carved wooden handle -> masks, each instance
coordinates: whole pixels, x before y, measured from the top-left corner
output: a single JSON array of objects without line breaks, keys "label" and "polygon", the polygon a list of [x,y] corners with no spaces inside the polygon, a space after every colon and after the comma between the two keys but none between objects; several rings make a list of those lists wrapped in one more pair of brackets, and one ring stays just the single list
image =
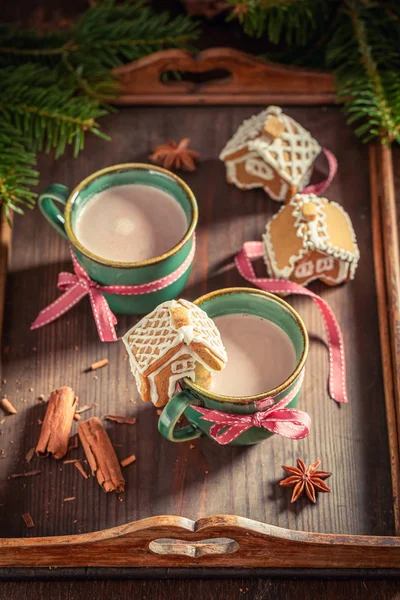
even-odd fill
[{"label": "carved wooden handle", "polygon": [[[267,62],[254,56],[229,48],[212,48],[201,52],[195,56],[186,51],[174,49],[160,51],[116,69],[114,73],[120,81],[122,92],[116,103],[121,104],[215,104],[236,104],[240,103],[259,104],[273,103],[282,104],[319,104],[333,101],[336,96],[332,74],[282,66]],[[229,72],[229,76],[206,82],[196,83],[192,81],[161,81],[163,73],[174,71],[196,73],[203,73],[215,71]]]},{"label": "carved wooden handle", "polygon": [[182,555],[194,558],[198,558],[202,556],[210,555],[231,554],[235,552],[239,549],[239,544],[234,540],[230,538],[215,538],[202,540],[194,542],[188,542],[183,540],[168,538],[160,538],[150,542],[149,549],[156,554],[165,555]]}]

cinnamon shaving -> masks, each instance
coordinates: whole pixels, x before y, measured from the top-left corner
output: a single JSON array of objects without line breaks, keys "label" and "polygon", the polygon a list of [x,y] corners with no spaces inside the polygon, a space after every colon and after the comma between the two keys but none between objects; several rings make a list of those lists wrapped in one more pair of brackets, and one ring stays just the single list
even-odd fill
[{"label": "cinnamon shaving", "polygon": [[120,461],[120,463],[122,467],[125,467],[135,462],[136,460],[136,456],[132,454],[133,455],[131,455]]},{"label": "cinnamon shaving", "polygon": [[69,460],[65,460],[64,459],[63,464],[70,464],[74,463],[79,462],[78,459],[67,459]]},{"label": "cinnamon shaving", "polygon": [[109,360],[106,358],[93,363],[92,363],[90,368],[93,372],[94,371],[101,368],[106,366],[109,364]]},{"label": "cinnamon shaving", "polygon": [[9,398],[3,397],[0,402],[0,405],[3,410],[9,414],[17,414],[18,411],[8,399]]},{"label": "cinnamon shaving", "polygon": [[19,478],[22,477],[26,477],[35,476],[41,474],[41,470],[35,470],[28,472],[11,474],[9,477],[9,479]]},{"label": "cinnamon shaving", "polygon": [[35,453],[35,448],[33,447],[31,448],[30,448],[28,452],[27,452],[25,456],[25,460],[27,463],[31,462],[32,459]]},{"label": "cinnamon shaving", "polygon": [[68,497],[63,499],[63,502],[66,502],[73,501],[77,498],[74,496],[72,497]]},{"label": "cinnamon shaving", "polygon": [[119,492],[124,491],[125,483],[117,457],[109,437],[102,424],[99,418],[94,417],[79,424],[78,433],[93,475],[96,475],[98,482],[106,492],[114,491]]},{"label": "cinnamon shaving", "polygon": [[74,462],[74,465],[82,475],[85,479],[89,479],[87,478],[89,477],[87,473],[83,467],[80,461],[78,460]]},{"label": "cinnamon shaving", "polygon": [[77,399],[72,388],[65,386],[51,392],[38,443],[36,449],[36,454],[40,457],[45,457],[52,455],[57,459],[61,459],[67,452],[69,436],[77,404]]},{"label": "cinnamon shaving", "polygon": [[134,417],[125,417],[117,415],[105,415],[103,418],[107,420],[115,422],[121,424],[125,424],[132,425],[136,424],[136,420],[138,420]]},{"label": "cinnamon shaving", "polygon": [[80,414],[89,410],[97,406],[97,403],[93,403],[90,405],[84,405],[81,407],[77,409],[76,408],[75,414]]},{"label": "cinnamon shaving", "polygon": [[29,512],[27,513],[22,514],[22,518],[24,521],[27,528],[33,528],[34,526],[34,522]]}]

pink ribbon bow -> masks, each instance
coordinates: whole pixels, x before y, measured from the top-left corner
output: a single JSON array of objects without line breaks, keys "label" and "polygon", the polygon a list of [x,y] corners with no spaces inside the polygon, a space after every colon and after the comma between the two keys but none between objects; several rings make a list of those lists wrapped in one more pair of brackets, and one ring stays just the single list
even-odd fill
[{"label": "pink ribbon bow", "polygon": [[[308,414],[301,410],[285,408],[300,391],[304,376],[304,368],[295,385],[289,393],[277,403],[268,409],[250,414],[232,414],[196,406],[191,407],[202,415],[201,419],[214,423],[210,429],[210,436],[221,445],[228,444],[252,427],[263,428],[280,436],[296,440],[304,439],[310,432],[311,420]],[[265,406],[274,402],[274,397],[270,396],[255,404]]]},{"label": "pink ribbon bow", "polygon": [[193,237],[192,247],[185,261],[174,271],[166,276],[148,283],[136,285],[102,285],[91,279],[84,269],[78,262],[71,248],[70,249],[74,273],[61,272],[58,277],[57,288],[64,292],[57,300],[41,311],[31,326],[31,330],[41,327],[55,320],[69,310],[85,296],[89,295],[91,305],[99,336],[102,342],[112,342],[118,339],[115,330],[117,320],[110,308],[106,299],[103,294],[105,293],[123,295],[141,295],[160,290],[172,284],[183,275],[192,263],[195,252],[195,237]]},{"label": "pink ribbon bow", "polygon": [[235,258],[236,267],[243,278],[252,283],[259,288],[272,293],[284,295],[302,295],[311,297],[319,309],[323,318],[328,339],[329,363],[329,393],[332,399],[340,403],[347,403],[345,355],[343,338],[340,327],[332,310],[326,301],[306,288],[296,283],[282,279],[266,278],[260,278],[256,277],[251,260],[263,256],[263,243],[254,241],[245,243]]},{"label": "pink ribbon bow", "polygon": [[319,183],[306,186],[300,193],[306,194],[310,194],[312,193],[318,195],[322,194],[328,187],[332,181],[336,174],[338,166],[336,157],[332,152],[325,148],[322,148],[322,152],[325,156],[328,162],[329,171],[328,172],[328,176],[326,179]]}]

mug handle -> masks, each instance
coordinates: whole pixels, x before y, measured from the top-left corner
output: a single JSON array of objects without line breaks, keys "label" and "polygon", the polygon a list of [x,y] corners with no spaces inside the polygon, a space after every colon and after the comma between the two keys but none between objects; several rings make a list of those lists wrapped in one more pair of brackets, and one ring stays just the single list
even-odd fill
[{"label": "mug handle", "polygon": [[159,432],[167,439],[174,442],[183,442],[193,440],[201,436],[202,432],[195,426],[191,424],[181,428],[176,428],[177,422],[188,406],[192,405],[194,401],[193,396],[188,391],[184,390],[171,399],[164,408],[160,416],[158,423]]},{"label": "mug handle", "polygon": [[50,224],[56,229],[59,234],[68,239],[65,229],[65,220],[63,212],[56,206],[55,202],[65,206],[72,191],[67,186],[60,184],[50,184],[40,195],[38,199],[39,207],[43,215]]}]

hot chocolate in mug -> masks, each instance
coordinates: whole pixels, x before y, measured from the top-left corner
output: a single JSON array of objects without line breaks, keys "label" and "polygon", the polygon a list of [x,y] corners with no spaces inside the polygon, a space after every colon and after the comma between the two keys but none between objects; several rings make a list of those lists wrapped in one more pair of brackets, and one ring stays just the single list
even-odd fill
[{"label": "hot chocolate in mug", "polygon": [[[249,288],[229,288],[212,292],[199,298],[194,303],[202,308],[220,326],[221,336],[227,350],[228,362],[224,370],[214,375],[215,381],[209,390],[203,389],[186,377],[181,383],[182,390],[168,402],[159,418],[158,427],[161,434],[170,441],[180,442],[194,439],[203,435],[211,437],[220,444],[241,445],[253,444],[263,440],[275,433],[294,439],[301,439],[308,434],[310,423],[309,415],[296,409],[300,396],[309,344],[307,331],[301,318],[288,303],[271,293]],[[260,389],[264,376],[273,382],[274,388]],[[183,413],[190,424],[180,428],[176,425]],[[240,380],[250,374],[253,367],[257,381]],[[252,395],[236,394],[234,389],[251,390]],[[233,335],[229,334],[237,323],[238,330]],[[246,318],[248,322],[249,336],[246,340]],[[253,354],[253,365],[249,354]]]},{"label": "hot chocolate in mug", "polygon": [[[131,295],[104,293],[112,312],[134,314],[142,314],[152,311],[158,304],[177,297],[184,287],[189,276],[194,249],[194,235],[198,217],[197,203],[193,193],[183,180],[165,169],[150,165],[137,163],[128,163],[108,167],[92,174],[76,186],[72,191],[62,184],[53,184],[46,188],[39,198],[39,207],[43,214],[59,233],[68,239],[75,257],[91,279],[105,286],[132,286],[146,284],[163,280],[163,284],[155,287],[155,291]],[[60,210],[56,203],[64,205],[64,209]]]}]

